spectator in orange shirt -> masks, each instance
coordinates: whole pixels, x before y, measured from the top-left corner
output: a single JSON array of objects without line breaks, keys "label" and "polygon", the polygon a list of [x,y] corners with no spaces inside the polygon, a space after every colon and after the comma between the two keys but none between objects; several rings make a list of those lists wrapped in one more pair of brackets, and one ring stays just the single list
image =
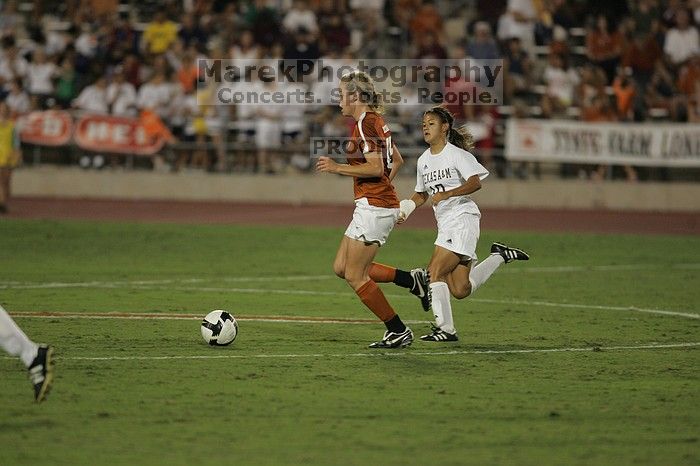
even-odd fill
[{"label": "spectator in orange shirt", "polygon": [[596,65],[600,67],[605,71],[608,84],[612,81],[615,75],[615,71],[620,62],[622,50],[622,35],[616,30],[612,29],[605,15],[599,15],[596,21],[595,27],[588,31],[586,38],[586,49],[587,57]]},{"label": "spectator in orange shirt", "polygon": [[444,47],[441,46],[437,37],[434,33],[430,32],[420,36],[416,42],[418,49],[416,58],[421,59],[427,59],[442,60],[447,58],[447,53]]},{"label": "spectator in orange shirt", "polygon": [[694,94],[695,92],[696,83],[700,82],[700,53],[699,53],[692,56],[684,66],[680,69],[677,82],[677,86],[679,91],[688,96]]},{"label": "spectator in orange shirt", "polygon": [[[140,122],[144,129],[147,137],[152,140],[154,139],[163,138],[166,144],[173,144],[177,142],[176,139],[160,118],[156,112],[149,108],[144,108],[141,112],[139,118]],[[160,171],[165,167],[165,162],[160,154],[153,155],[153,165],[155,170]]]},{"label": "spectator in orange shirt", "polygon": [[581,118],[582,121],[591,122],[597,122],[616,121],[617,117],[609,99],[604,93],[600,93],[592,99],[588,105],[582,107]]},{"label": "spectator in orange shirt", "polygon": [[183,55],[181,67],[177,73],[177,79],[184,93],[188,93],[193,90],[198,77],[198,69],[195,57],[190,51],[186,51]]},{"label": "spectator in orange shirt", "polygon": [[630,77],[630,70],[620,68],[618,74],[613,83],[613,89],[616,99],[616,106],[618,117],[623,121],[630,121],[633,116],[632,109],[633,99],[636,94],[635,84]]},{"label": "spectator in orange shirt", "polygon": [[[583,108],[581,116],[582,121],[593,122],[608,122],[617,121],[617,117],[611,105],[610,99],[603,93],[599,93],[592,101],[590,105]],[[610,165],[599,165],[591,174],[592,179],[598,181],[602,181],[611,175],[610,169]],[[635,168],[626,164],[623,168],[626,177],[628,181],[636,181],[638,178],[637,173]]]},{"label": "spectator in orange shirt", "polygon": [[684,66],[682,66],[678,73],[677,88],[680,92],[675,103],[677,108],[685,108],[688,121],[697,122],[700,120],[699,104],[700,90],[700,53],[692,56]]},{"label": "spectator in orange shirt", "polygon": [[622,59],[622,66],[631,68],[631,76],[638,91],[635,95],[634,104],[635,118],[641,121],[646,112],[646,104],[644,99],[645,91],[649,84],[655,69],[656,62],[663,58],[663,52],[652,34],[636,33],[633,40],[625,46]]},{"label": "spectator in orange shirt", "polygon": [[416,12],[409,24],[409,28],[414,44],[421,36],[428,34],[432,34],[436,36],[441,43],[442,41],[443,37],[443,26],[442,19],[437,9],[430,0],[424,2],[422,6],[416,10]]},{"label": "spectator in orange shirt", "polygon": [[156,112],[149,108],[144,108],[141,112],[139,118],[141,123],[145,130],[147,137],[152,138],[150,139],[163,138],[168,143],[172,143],[176,142],[175,138],[167,127],[160,118]]},{"label": "spectator in orange shirt", "polygon": [[636,33],[631,41],[627,42],[623,50],[622,59],[622,65],[631,68],[634,76],[643,76],[647,81],[653,72],[656,61],[662,58],[662,50],[653,36],[642,33]]},{"label": "spectator in orange shirt", "polygon": [[552,40],[549,45],[549,49],[550,54],[557,54],[561,56],[568,60],[570,53],[570,48],[568,44],[568,32],[562,27],[556,24],[553,29],[553,36]]}]

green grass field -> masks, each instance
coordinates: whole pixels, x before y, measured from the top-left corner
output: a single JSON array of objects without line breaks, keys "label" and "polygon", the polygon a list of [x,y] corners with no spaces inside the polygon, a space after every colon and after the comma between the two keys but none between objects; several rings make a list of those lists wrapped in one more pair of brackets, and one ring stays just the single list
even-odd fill
[{"label": "green grass field", "polygon": [[[478,252],[483,256],[494,239],[512,243],[530,251],[533,261],[505,265],[473,297],[452,303],[461,341],[452,345],[415,342],[412,347],[392,352],[372,352],[366,345],[381,336],[384,327],[377,323],[296,323],[261,320],[268,316],[357,319],[372,317],[344,282],[332,276],[331,265],[343,228],[196,226],[3,220],[0,224],[0,301],[34,340],[55,344],[58,354],[56,384],[46,404],[33,405],[30,385],[20,362],[0,355],[0,465],[185,465],[194,464],[279,465],[648,464],[661,465],[698,464],[700,457],[700,238],[483,232]],[[433,231],[397,228],[377,260],[405,268],[424,265],[432,251]],[[198,319],[175,319],[175,314],[203,315],[220,307],[240,317],[240,336],[231,347],[211,348],[201,340]],[[428,329],[428,318],[415,298],[394,285],[382,285],[390,301],[418,336]],[[164,319],[95,318],[100,313],[161,313]],[[47,319],[27,313],[60,313]],[[74,318],[82,312],[94,318]]]}]

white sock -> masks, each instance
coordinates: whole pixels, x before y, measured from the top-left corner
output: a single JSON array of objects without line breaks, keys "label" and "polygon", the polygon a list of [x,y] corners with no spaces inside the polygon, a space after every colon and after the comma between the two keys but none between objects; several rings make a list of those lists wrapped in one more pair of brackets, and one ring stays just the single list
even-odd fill
[{"label": "white sock", "polygon": [[5,310],[0,305],[0,346],[12,356],[20,357],[25,366],[29,366],[38,353],[38,345],[31,341],[17,325]]},{"label": "white sock", "polygon": [[431,282],[429,286],[431,291],[432,301],[432,308],[436,321],[436,326],[448,333],[456,334],[456,330],[454,324],[450,300],[450,292],[447,283],[443,282]]},{"label": "white sock", "polygon": [[493,254],[479,263],[470,271],[469,279],[471,286],[471,293],[473,293],[483,284],[487,281],[492,274],[496,271],[499,266],[505,262],[502,256],[498,254]]}]

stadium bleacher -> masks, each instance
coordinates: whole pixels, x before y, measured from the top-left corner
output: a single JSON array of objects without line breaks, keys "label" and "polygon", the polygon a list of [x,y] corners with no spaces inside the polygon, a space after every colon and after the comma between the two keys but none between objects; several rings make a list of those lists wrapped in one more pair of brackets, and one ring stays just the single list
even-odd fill
[{"label": "stadium bleacher", "polygon": [[[190,57],[222,58],[269,57],[282,50],[287,54],[301,47],[315,59],[332,56],[419,59],[422,36],[435,33],[439,48],[451,56],[475,45],[475,24],[487,24],[489,38],[509,65],[508,42],[518,36],[529,63],[523,75],[524,87],[512,90],[506,82],[505,100],[496,110],[492,128],[494,173],[504,177],[529,175],[595,177],[596,166],[571,168],[560,164],[546,164],[531,173],[504,158],[505,122],[513,117],[578,121],[641,122],[700,122],[700,66],[697,22],[700,12],[682,1],[672,8],[658,0],[601,2],[515,0],[494,2],[500,13],[493,16],[494,6],[475,0],[452,1],[390,0],[266,0],[231,2],[212,0],[153,1],[75,0],[66,2],[1,0],[0,97],[8,102],[15,116],[48,109],[69,111],[73,115],[99,112],[136,119],[148,101],[175,139],[155,159],[104,153],[107,164],[171,170],[190,168],[223,171],[263,171],[254,137],[256,114],[232,108],[200,115],[194,106],[185,111],[188,96],[181,77]],[[273,164],[266,171],[309,170],[303,159],[307,137],[323,131],[317,115],[331,110],[308,106],[304,114],[304,128],[273,148]],[[585,89],[584,68],[596,68],[593,46],[596,40],[611,43],[606,59],[619,69],[619,79],[630,78],[634,96],[630,105],[622,109],[613,79]],[[27,163],[76,163],[94,155],[78,147],[47,147],[24,141]],[[389,121],[394,122],[397,141],[409,157],[422,151],[415,117],[389,108]],[[619,178],[697,179],[697,170],[641,169],[620,171]],[[660,49],[649,70],[629,61],[627,51],[638,38],[646,38]],[[684,37],[685,50],[668,50],[674,37]],[[590,107],[598,96],[606,102],[604,113]],[[242,31],[251,31],[254,44],[241,45]],[[609,30],[603,32],[596,21],[600,15],[606,16]],[[132,100],[115,103],[128,88]],[[121,73],[124,83],[109,90]],[[608,170],[607,178],[618,177],[617,170]],[[192,129],[205,120],[207,129]],[[38,59],[42,50],[47,62]]]}]

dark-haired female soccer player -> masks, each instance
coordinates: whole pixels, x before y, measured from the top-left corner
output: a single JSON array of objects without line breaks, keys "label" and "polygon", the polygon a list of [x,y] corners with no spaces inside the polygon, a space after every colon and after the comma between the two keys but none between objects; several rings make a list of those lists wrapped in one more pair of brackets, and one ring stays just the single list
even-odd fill
[{"label": "dark-haired female soccer player", "polygon": [[480,211],[470,195],[481,188],[481,180],[488,176],[488,172],[469,151],[474,147],[472,137],[465,128],[453,128],[454,118],[448,110],[438,106],[425,112],[423,118],[424,140],[431,146],[418,158],[416,191],[410,199],[401,201],[398,223],[403,223],[413,211],[431,197],[438,228],[434,251],[428,267],[429,285],[429,298],[436,321],[432,333],[420,337],[425,341],[458,341],[450,303],[450,294],[458,299],[463,299],[478,289],[496,270],[501,264],[517,260],[528,260],[529,256],[524,251],[497,243],[492,244],[490,256],[477,264],[476,246],[480,235]]}]

